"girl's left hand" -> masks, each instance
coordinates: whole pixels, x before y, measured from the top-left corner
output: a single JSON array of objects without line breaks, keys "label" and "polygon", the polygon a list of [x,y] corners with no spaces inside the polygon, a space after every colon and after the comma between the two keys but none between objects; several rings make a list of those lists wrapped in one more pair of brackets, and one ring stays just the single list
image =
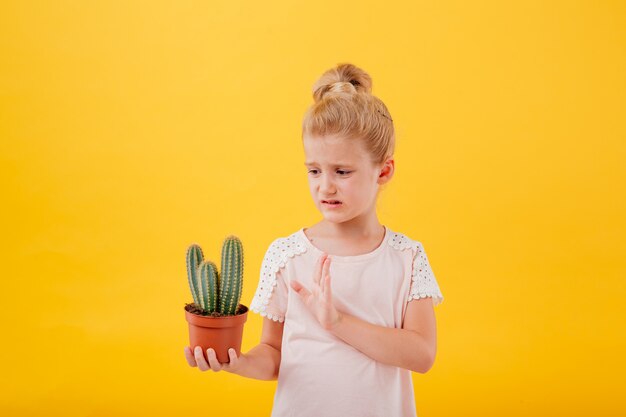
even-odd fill
[{"label": "girl's left hand", "polygon": [[292,279],[290,285],[299,296],[302,301],[313,314],[324,329],[329,330],[333,329],[338,323],[342,316],[332,303],[332,295],[329,271],[330,265],[330,259],[325,252],[318,260],[314,272],[312,291],[309,291],[298,282]]}]

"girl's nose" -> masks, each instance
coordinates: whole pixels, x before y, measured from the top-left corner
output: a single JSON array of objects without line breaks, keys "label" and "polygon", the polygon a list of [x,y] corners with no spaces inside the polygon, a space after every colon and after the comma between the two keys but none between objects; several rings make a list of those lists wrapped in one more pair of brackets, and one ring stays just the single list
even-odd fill
[{"label": "girl's nose", "polygon": [[333,194],[335,190],[334,184],[332,180],[329,175],[323,175],[321,181],[321,192],[327,195]]}]

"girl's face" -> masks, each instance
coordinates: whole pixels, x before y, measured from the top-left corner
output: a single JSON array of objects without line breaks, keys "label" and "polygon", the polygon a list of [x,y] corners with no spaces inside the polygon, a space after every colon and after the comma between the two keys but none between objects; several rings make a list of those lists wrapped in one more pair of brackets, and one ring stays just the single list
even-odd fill
[{"label": "girl's face", "polygon": [[[324,218],[334,222],[341,222],[349,220],[375,209],[376,198],[379,186],[389,180],[393,171],[393,160],[389,160],[381,166],[375,166],[359,140],[348,140],[335,136],[310,137],[306,135],[303,140],[307,173],[310,191],[316,206],[324,216]],[[326,203],[327,199],[341,202],[335,205]]]}]

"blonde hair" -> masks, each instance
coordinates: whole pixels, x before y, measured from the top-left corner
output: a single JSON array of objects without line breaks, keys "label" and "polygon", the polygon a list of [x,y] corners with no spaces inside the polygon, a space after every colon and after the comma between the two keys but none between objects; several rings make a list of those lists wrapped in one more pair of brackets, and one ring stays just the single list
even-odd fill
[{"label": "blonde hair", "polygon": [[349,63],[341,63],[323,73],[313,86],[313,97],[315,101],[305,113],[302,125],[302,140],[306,136],[316,136],[337,135],[346,139],[361,140],[372,158],[373,164],[381,164],[388,158],[393,156],[395,144],[395,133],[392,119],[386,106],[380,99],[371,94],[372,82],[370,75],[359,67]]}]

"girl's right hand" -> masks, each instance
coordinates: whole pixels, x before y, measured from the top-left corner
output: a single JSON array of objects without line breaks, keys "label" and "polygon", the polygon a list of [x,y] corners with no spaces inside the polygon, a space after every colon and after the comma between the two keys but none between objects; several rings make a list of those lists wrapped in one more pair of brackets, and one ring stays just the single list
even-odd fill
[{"label": "girl's right hand", "polygon": [[207,356],[209,360],[208,365],[203,353],[201,346],[195,346],[193,353],[189,345],[184,347],[186,360],[191,367],[197,367],[203,372],[211,369],[215,372],[224,371],[236,374],[244,366],[246,359],[245,355],[242,352],[238,358],[235,351],[232,347],[228,351],[230,362],[226,363],[222,363],[218,362],[215,352],[212,348],[207,349]]}]

